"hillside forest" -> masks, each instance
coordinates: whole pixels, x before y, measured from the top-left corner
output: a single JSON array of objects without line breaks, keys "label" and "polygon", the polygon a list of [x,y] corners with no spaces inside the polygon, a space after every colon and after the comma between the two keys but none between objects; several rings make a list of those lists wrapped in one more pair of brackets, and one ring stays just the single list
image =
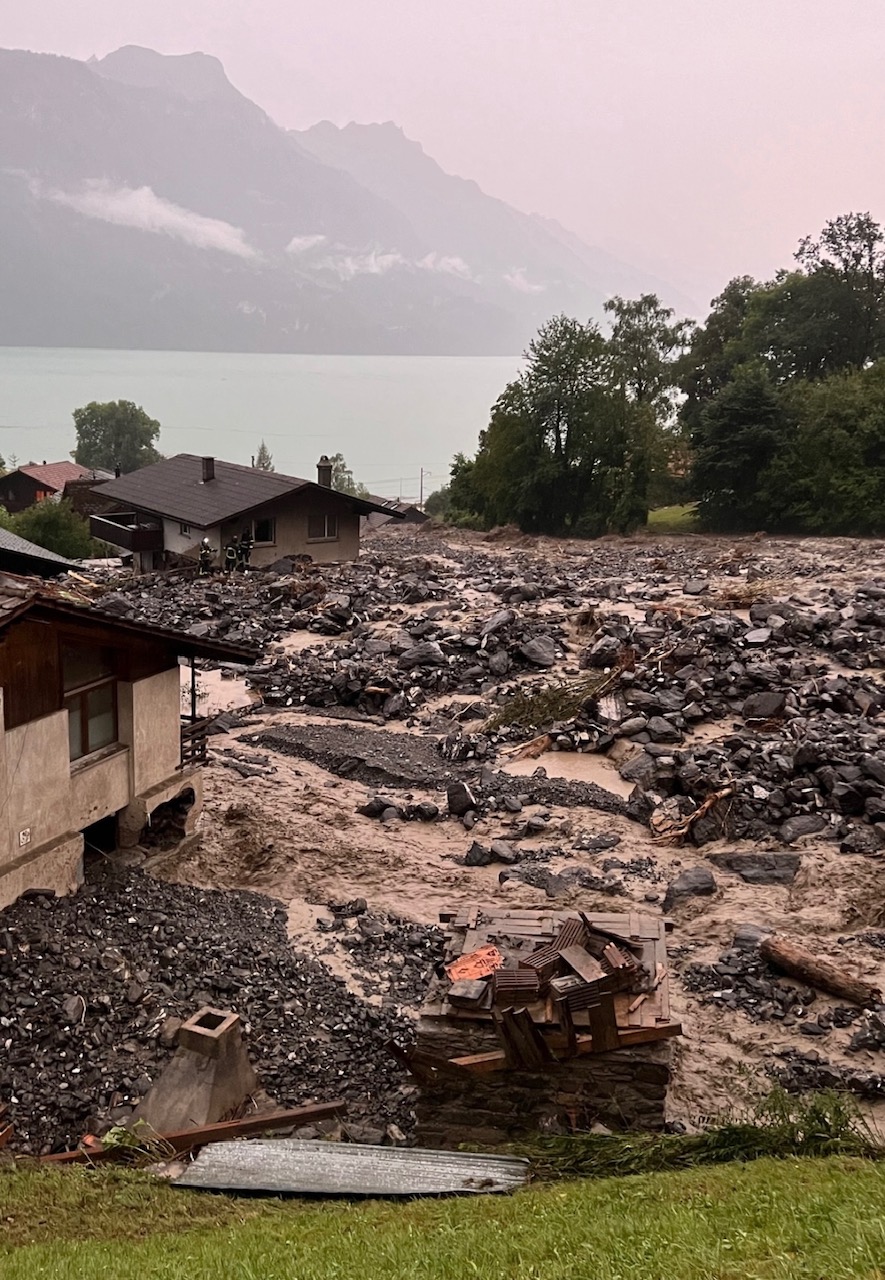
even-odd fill
[{"label": "hillside forest", "polygon": [[450,484],[428,500],[430,514],[481,529],[512,522],[525,532],[586,537],[631,531],[646,523],[650,507],[695,502],[697,527],[708,531],[870,535],[885,532],[885,231],[867,214],[849,214],[828,221],[818,237],[801,240],[792,264],[764,283],[745,275],[729,281],[701,325],[679,319],[651,293],[630,301],[616,296],[605,302],[607,329],[559,314],[544,324],[529,346],[522,373],[501,392],[473,459],[459,453],[452,462]]}]

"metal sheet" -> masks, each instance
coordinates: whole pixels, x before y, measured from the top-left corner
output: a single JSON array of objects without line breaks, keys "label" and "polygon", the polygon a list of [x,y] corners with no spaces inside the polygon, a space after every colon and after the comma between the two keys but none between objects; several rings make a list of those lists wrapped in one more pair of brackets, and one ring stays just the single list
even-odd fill
[{"label": "metal sheet", "polygon": [[513,1191],[526,1183],[529,1163],[520,1159],[409,1148],[395,1148],[293,1139],[257,1139],[246,1141],[215,1143],[205,1148],[194,1163],[174,1181],[174,1186],[231,1191],[343,1196],[403,1197],[456,1194],[482,1194]]}]

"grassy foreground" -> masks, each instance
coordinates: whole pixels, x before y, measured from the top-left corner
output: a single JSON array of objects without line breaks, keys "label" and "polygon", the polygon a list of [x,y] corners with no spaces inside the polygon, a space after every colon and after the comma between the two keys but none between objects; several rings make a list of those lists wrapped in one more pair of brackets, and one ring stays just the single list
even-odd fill
[{"label": "grassy foreground", "polygon": [[885,1166],[876,1162],[838,1157],[829,1159],[771,1159],[635,1177],[535,1185],[512,1197],[358,1204],[240,1199],[172,1189],[138,1173],[120,1170],[0,1173],[0,1276],[5,1280],[89,1280],[111,1277],[115,1280],[200,1280],[208,1276],[234,1280],[524,1280],[885,1280]]}]

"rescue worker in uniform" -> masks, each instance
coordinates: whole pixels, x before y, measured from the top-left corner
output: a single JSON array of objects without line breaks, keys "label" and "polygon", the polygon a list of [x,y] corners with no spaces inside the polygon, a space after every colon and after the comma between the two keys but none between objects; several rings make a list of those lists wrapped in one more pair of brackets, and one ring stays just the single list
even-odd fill
[{"label": "rescue worker in uniform", "polygon": [[199,575],[204,576],[209,575],[212,571],[213,552],[208,538],[204,538],[201,544],[199,554]]},{"label": "rescue worker in uniform", "polygon": [[253,544],[253,539],[251,527],[245,527],[242,532],[238,548],[238,566],[244,573],[250,566],[250,562]]},{"label": "rescue worker in uniform", "polygon": [[236,539],[231,539],[226,546],[224,560],[224,568],[227,573],[233,573],[236,567],[238,555]]}]

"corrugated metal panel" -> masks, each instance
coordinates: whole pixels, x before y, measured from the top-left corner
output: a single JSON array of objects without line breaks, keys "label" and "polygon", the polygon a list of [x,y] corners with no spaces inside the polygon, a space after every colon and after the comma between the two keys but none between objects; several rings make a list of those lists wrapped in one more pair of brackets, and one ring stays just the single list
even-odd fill
[{"label": "corrugated metal panel", "polygon": [[175,1182],[175,1186],[230,1191],[380,1197],[511,1192],[526,1183],[529,1162],[520,1159],[409,1148],[394,1148],[293,1139],[255,1140],[211,1144]]}]

